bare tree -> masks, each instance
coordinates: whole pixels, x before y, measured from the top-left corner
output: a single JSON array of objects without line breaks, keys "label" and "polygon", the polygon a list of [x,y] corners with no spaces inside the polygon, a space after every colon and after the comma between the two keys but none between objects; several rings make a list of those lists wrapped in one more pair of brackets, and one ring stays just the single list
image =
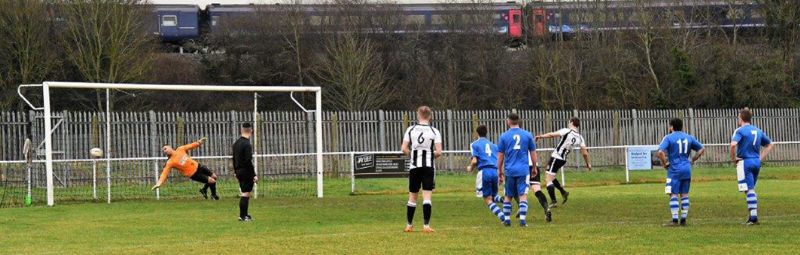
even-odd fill
[{"label": "bare tree", "polygon": [[354,111],[373,110],[379,109],[387,103],[392,97],[392,91],[387,85],[386,71],[374,47],[369,40],[358,38],[348,33],[331,39],[326,47],[326,55],[321,59],[315,72],[318,85],[324,87],[326,102],[334,109]]},{"label": "bare tree", "polygon": [[[154,37],[147,35],[148,19],[142,19],[151,15],[150,9],[144,0],[69,0],[62,4],[64,21],[63,45],[69,60],[77,69],[84,80],[91,82],[104,82],[113,83],[138,81],[151,66],[153,59],[153,47]],[[96,91],[96,105],[99,109],[103,109],[102,92]]]},{"label": "bare tree", "polygon": [[52,18],[49,14],[50,7],[42,1],[14,0],[0,1],[0,39],[0,62],[0,84],[9,89],[2,89],[2,99],[0,99],[0,108],[9,109],[14,102],[20,103],[22,101],[14,100],[14,87],[19,84],[38,83],[42,82],[59,63],[51,43],[52,31]]}]

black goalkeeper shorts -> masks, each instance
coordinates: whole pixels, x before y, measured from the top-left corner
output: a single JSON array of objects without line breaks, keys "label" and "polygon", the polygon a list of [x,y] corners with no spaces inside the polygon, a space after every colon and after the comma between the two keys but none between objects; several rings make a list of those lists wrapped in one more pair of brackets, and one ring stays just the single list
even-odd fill
[{"label": "black goalkeeper shorts", "polygon": [[213,174],[213,172],[209,169],[203,165],[198,165],[198,168],[196,172],[189,178],[191,179],[198,182],[208,184],[209,177],[210,178]]}]

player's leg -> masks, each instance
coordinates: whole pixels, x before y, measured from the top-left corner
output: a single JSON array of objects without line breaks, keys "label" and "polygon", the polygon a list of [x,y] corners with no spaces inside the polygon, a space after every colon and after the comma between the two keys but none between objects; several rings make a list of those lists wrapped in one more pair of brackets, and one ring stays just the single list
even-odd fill
[{"label": "player's leg", "polygon": [[511,202],[514,197],[517,197],[517,193],[515,188],[515,179],[512,177],[506,177],[504,192],[505,194],[503,206],[503,212],[506,219],[504,223],[505,226],[510,226],[511,212],[512,206]]},{"label": "player's leg", "polygon": [[240,221],[251,221],[252,217],[250,216],[248,211],[249,209],[249,205],[250,195],[252,191],[255,183],[251,180],[241,179],[239,181],[240,192],[240,196],[239,209],[240,209],[239,218]]},{"label": "player's leg", "polygon": [[212,194],[212,198],[215,200],[219,200],[219,198],[217,195],[217,182],[218,178],[216,174],[211,171],[210,169],[206,168],[210,176],[209,186]]},{"label": "player's leg", "polygon": [[681,204],[681,210],[680,225],[686,226],[686,223],[688,215],[690,205],[689,194],[691,179],[685,179],[680,181],[680,189],[679,191],[681,199],[680,206]]},{"label": "player's leg", "polygon": [[424,168],[424,174],[422,180],[423,206],[423,211],[424,221],[423,232],[434,232],[434,230],[429,226],[432,215],[432,193],[435,188],[435,183],[434,168]]},{"label": "player's leg", "polygon": [[198,170],[191,176],[190,177],[191,180],[204,184],[203,189],[202,187],[199,191],[203,197],[204,199],[208,199],[207,190],[210,185],[209,183],[211,180],[211,178],[198,168]]},{"label": "player's leg", "polygon": [[524,176],[522,177],[514,177],[519,180],[517,180],[517,191],[519,195],[520,202],[519,206],[520,218],[520,226],[525,227],[528,225],[526,220],[527,214],[528,209],[527,194],[529,190],[528,176]]},{"label": "player's leg", "polygon": [[497,196],[498,181],[497,176],[486,176],[481,178],[482,183],[481,186],[481,193],[483,196],[484,201],[491,213],[497,217],[501,222],[505,222],[505,216],[502,211],[497,205],[495,201]]},{"label": "player's leg", "polygon": [[407,225],[405,229],[406,232],[411,232],[412,230],[413,220],[417,205],[418,193],[421,188],[421,182],[420,178],[418,174],[418,169],[411,169],[409,175],[409,195],[407,203]]},{"label": "player's leg", "polygon": [[547,174],[545,175],[546,187],[549,196],[551,200],[550,207],[557,207],[557,201],[555,193],[555,188],[553,182],[555,178],[556,174],[559,169],[556,159],[551,157],[548,163],[547,168]]},{"label": "player's leg", "polygon": [[669,197],[669,207],[671,215],[671,222],[668,226],[678,226],[679,222],[680,205],[679,198],[679,194],[680,186],[679,180],[668,177],[666,180],[665,192]]},{"label": "player's leg", "polygon": [[560,194],[561,194],[563,199],[562,204],[564,204],[568,201],[569,193],[569,192],[565,190],[558,180],[556,175],[554,177],[552,182],[554,187],[559,190]]},{"label": "player's leg", "polygon": [[541,183],[540,176],[543,174],[537,169],[536,174],[532,176],[529,183],[532,190],[540,205],[544,211],[546,222],[552,221],[552,216],[550,211],[548,207],[547,200],[541,188]]},{"label": "player's leg", "polygon": [[747,187],[746,195],[746,199],[749,215],[747,222],[745,224],[749,225],[753,225],[758,224],[758,215],[757,211],[758,207],[758,202],[757,195],[755,189],[758,175],[760,171],[760,163],[756,160],[745,160],[744,164],[745,172],[745,183]]}]

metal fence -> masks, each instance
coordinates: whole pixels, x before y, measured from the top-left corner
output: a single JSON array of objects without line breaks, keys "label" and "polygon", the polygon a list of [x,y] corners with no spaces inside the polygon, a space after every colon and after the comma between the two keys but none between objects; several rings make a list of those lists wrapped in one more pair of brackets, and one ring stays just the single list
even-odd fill
[{"label": "metal fence", "polygon": [[[536,110],[476,111],[436,111],[433,123],[442,133],[445,151],[465,151],[474,137],[473,131],[476,124],[488,125],[490,139],[495,140],[506,128],[504,119],[507,113],[514,111],[521,115],[523,127],[535,133],[550,132],[566,126],[568,119],[574,116],[582,118],[581,131],[590,147],[657,144],[666,133],[668,118],[679,117],[685,119],[685,129],[706,144],[728,143],[736,124],[736,109],[685,109],[675,110],[540,111]],[[244,122],[253,122],[253,112],[121,112],[112,114],[111,126],[112,139],[110,151],[113,158],[164,158],[135,161],[116,161],[110,179],[117,185],[125,184],[142,186],[152,184],[166,158],[159,152],[162,144],[181,145],[206,136],[209,142],[191,153],[196,158],[231,155],[230,146],[238,136],[238,126]],[[326,153],[324,169],[327,177],[348,176],[350,167],[347,155],[336,152],[371,151],[398,151],[405,128],[414,122],[414,113],[410,111],[370,111],[366,112],[324,112],[323,117],[323,149]],[[54,120],[54,160],[61,160],[53,166],[56,185],[62,187],[91,187],[93,179],[99,177],[103,184],[106,173],[93,174],[90,161],[79,161],[89,158],[89,150],[95,146],[109,152],[105,147],[105,114],[98,112],[56,112]],[[259,133],[255,142],[258,154],[301,154],[315,152],[314,114],[299,112],[260,112],[257,122]],[[0,183],[10,184],[27,182],[22,146],[26,138],[30,136],[42,159],[43,119],[40,112],[0,112]],[[268,157],[258,162],[259,174],[269,180],[309,180],[312,184],[302,183],[295,193],[313,194],[314,158],[306,155]],[[754,124],[762,128],[774,141],[800,141],[800,109],[754,109]],[[624,149],[592,150],[592,160],[595,167],[624,165]],[[800,144],[781,145],[770,158],[773,162],[791,164],[800,161]],[[451,153],[437,161],[437,168],[443,170],[461,170],[467,157],[466,153]],[[199,160],[223,176],[231,176],[231,160],[216,157]],[[34,164],[31,178],[35,188],[43,186],[45,178],[42,164]],[[702,160],[705,164],[726,161],[725,148],[718,148]],[[150,197],[151,193],[140,187],[133,193],[122,193],[134,197]],[[77,189],[76,199],[91,196],[87,189]],[[554,140],[540,142],[539,148],[554,147]],[[172,182],[186,184],[182,178],[171,178]],[[569,165],[574,168],[580,160],[576,152],[575,161]],[[548,153],[540,153],[540,161],[545,161]],[[185,194],[175,190],[174,194]]]}]

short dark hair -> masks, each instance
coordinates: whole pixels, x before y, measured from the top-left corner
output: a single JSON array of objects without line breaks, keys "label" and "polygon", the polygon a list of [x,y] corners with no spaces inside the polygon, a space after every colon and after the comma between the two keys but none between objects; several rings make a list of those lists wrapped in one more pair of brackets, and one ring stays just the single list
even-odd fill
[{"label": "short dark hair", "polygon": [[516,113],[512,113],[514,112],[507,114],[508,121],[509,119],[513,125],[519,125],[520,116]]},{"label": "short dark hair", "polygon": [[252,125],[250,123],[246,122],[247,123],[243,123],[241,126],[241,128],[252,128]]},{"label": "short dark hair", "polygon": [[574,125],[574,126],[579,128],[580,126],[580,119],[577,117],[573,117],[568,121]]},{"label": "short dark hair", "polygon": [[750,123],[752,119],[753,114],[752,112],[749,108],[745,107],[746,108],[741,109],[739,113],[739,117],[745,122]]},{"label": "short dark hair", "polygon": [[675,131],[682,131],[683,127],[683,121],[679,118],[672,118],[671,120],[670,118],[669,124],[673,129]]},{"label": "short dark hair", "polygon": [[486,137],[488,130],[487,132],[487,127],[484,125],[479,125],[476,129],[476,131],[480,138],[481,137]]}]

